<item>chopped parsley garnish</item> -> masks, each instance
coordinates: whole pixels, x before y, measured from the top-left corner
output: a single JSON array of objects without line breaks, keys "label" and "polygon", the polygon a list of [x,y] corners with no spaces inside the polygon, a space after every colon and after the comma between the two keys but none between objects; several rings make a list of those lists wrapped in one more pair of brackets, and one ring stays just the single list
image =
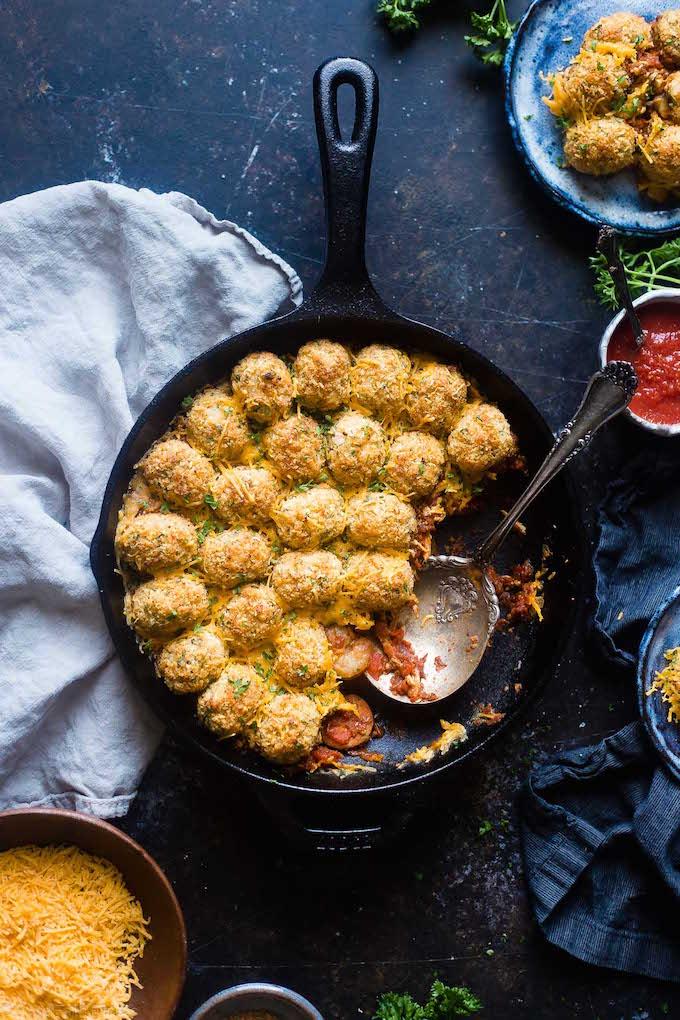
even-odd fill
[{"label": "chopped parsley garnish", "polygon": [[213,510],[217,509],[217,502],[215,498],[211,493],[204,494],[204,503]]},{"label": "chopped parsley garnish", "polygon": [[194,399],[191,395],[184,397],[182,401],[181,400],[181,405],[184,410],[189,409],[193,405]]},{"label": "chopped parsley garnish", "polygon": [[197,536],[199,545],[202,545],[210,532],[218,532],[222,530],[222,526],[209,519],[205,519],[197,531]]},{"label": "chopped parsley garnish", "polygon": [[165,514],[170,512],[171,508],[168,502],[164,501],[163,503],[162,501],[160,508],[160,512]]},{"label": "chopped parsley garnish", "polygon": [[241,697],[248,689],[250,685],[250,680],[243,678],[237,678],[229,680],[234,690],[234,696],[237,698]]}]

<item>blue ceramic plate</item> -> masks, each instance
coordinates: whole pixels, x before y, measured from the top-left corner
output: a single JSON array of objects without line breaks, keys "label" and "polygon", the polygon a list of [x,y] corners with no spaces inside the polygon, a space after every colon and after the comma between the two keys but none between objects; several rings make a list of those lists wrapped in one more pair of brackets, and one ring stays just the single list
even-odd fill
[{"label": "blue ceramic plate", "polygon": [[662,701],[660,691],[647,695],[657,673],[667,664],[663,654],[668,649],[680,646],[680,587],[678,587],[667,602],[662,605],[650,622],[641,643],[638,664],[638,696],[641,715],[649,735],[661,756],[675,776],[680,780],[680,724],[667,721],[668,705]]},{"label": "blue ceramic plate", "polygon": [[603,15],[621,10],[634,12],[651,21],[661,11],[677,5],[668,3],[656,4],[650,0],[533,0],[508,48],[505,59],[506,109],[515,142],[531,173],[556,201],[572,212],[593,223],[608,223],[623,233],[635,235],[665,234],[680,231],[680,205],[658,205],[639,193],[632,169],[611,177],[600,178],[590,177],[559,166],[563,158],[562,133],[542,100],[550,91],[548,84],[541,80],[540,72],[548,74],[566,66],[578,51],[585,32]]}]

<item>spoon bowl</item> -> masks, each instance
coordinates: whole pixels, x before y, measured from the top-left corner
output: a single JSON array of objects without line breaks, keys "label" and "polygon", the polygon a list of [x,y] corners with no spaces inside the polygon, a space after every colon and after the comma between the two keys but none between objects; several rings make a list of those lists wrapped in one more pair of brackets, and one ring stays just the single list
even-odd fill
[{"label": "spoon bowl", "polygon": [[[428,558],[417,586],[418,607],[407,607],[395,616],[395,625],[403,630],[404,637],[421,661],[420,681],[428,696],[414,703],[430,703],[448,696],[463,686],[479,665],[500,614],[500,610],[495,590],[486,572],[470,557],[441,556]],[[376,679],[370,679],[374,686],[392,699],[414,705],[413,699],[392,689],[393,673],[387,672]]]},{"label": "spoon bowl", "polygon": [[440,555],[428,557],[416,587],[417,606],[406,608],[396,615],[395,626],[403,630],[403,637],[415,657],[414,675],[403,678],[387,671],[376,679],[369,675],[369,681],[387,697],[410,704],[427,704],[442,700],[459,690],[472,675],[481,661],[500,616],[499,601],[487,568],[494,556],[528,507],[571,458],[585,449],[596,431],[628,406],[637,386],[637,376],[631,364],[613,361],[594,374],[573,419],[565,426],[533,478],[510,510],[470,557]]}]

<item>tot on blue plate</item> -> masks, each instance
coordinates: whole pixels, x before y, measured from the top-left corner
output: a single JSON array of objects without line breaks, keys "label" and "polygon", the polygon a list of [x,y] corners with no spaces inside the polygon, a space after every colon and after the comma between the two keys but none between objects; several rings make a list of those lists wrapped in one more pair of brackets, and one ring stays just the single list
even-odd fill
[{"label": "tot on blue plate", "polygon": [[680,0],[673,4],[655,4],[649,0],[553,0],[535,0],[527,11],[507,49],[504,67],[506,91],[506,111],[515,143],[533,177],[564,208],[594,224],[609,224],[623,234],[640,236],[669,234],[680,230],[680,204],[657,204],[639,192],[633,169],[606,177],[591,177],[560,166],[563,159],[563,133],[543,101],[550,91],[548,84],[540,77],[565,67],[578,52],[585,32],[603,16],[619,11],[635,13],[651,21],[662,11],[680,5]]},{"label": "tot on blue plate", "polygon": [[647,694],[654,682],[656,675],[668,665],[664,655],[667,650],[680,646],[680,587],[677,587],[667,602],[658,609],[648,626],[640,646],[637,681],[640,713],[651,740],[673,775],[680,780],[680,723],[668,720],[668,703],[664,702],[660,691]]}]

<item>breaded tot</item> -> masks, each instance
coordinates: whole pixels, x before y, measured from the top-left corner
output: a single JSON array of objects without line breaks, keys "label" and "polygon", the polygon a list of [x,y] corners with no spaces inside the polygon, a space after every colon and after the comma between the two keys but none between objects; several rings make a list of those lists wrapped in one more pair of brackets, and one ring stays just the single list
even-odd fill
[{"label": "breaded tot", "polygon": [[245,523],[259,525],[264,524],[270,519],[272,511],[280,496],[280,484],[272,473],[265,468],[238,465],[218,474],[211,487],[211,492],[215,505],[215,511],[219,517],[231,524]]},{"label": "breaded tot", "polygon": [[182,576],[150,581],[139,586],[133,593],[126,596],[125,607],[127,619],[138,634],[150,638],[170,636],[192,627],[203,620],[209,609],[208,593],[204,584],[190,577]]},{"label": "breaded tot", "polygon": [[315,745],[319,742],[321,717],[313,701],[304,694],[286,692],[275,697],[263,709],[257,721],[257,725],[249,737],[252,747],[265,758],[277,764],[285,765],[298,763],[307,757]]},{"label": "breaded tot", "polygon": [[305,343],[300,349],[294,363],[295,388],[298,399],[303,406],[315,410],[325,412],[333,411],[348,403],[350,395],[350,358],[348,352],[341,344],[324,339]]},{"label": "breaded tot", "polygon": [[118,524],[115,541],[117,552],[122,560],[131,564],[138,572],[152,574],[165,569],[187,565],[196,557],[198,552],[198,541],[195,527],[186,519],[176,514],[149,513],[130,518],[122,518]]},{"label": "breaded tot", "polygon": [[254,648],[272,638],[281,623],[283,615],[281,607],[273,590],[265,584],[249,584],[235,594],[217,616],[216,625],[218,631],[228,646],[242,650]]},{"label": "breaded tot", "polygon": [[256,352],[246,356],[233,369],[231,380],[234,393],[241,402],[246,415],[255,421],[264,424],[269,424],[284,416],[289,410],[293,395],[293,386],[290,373],[285,363],[271,352]]},{"label": "breaded tot", "polygon": [[272,551],[271,542],[262,533],[246,528],[236,528],[215,534],[208,534],[202,548],[202,561],[204,573],[211,582],[228,589],[244,583],[258,580],[267,576],[269,570]]},{"label": "breaded tot", "polygon": [[461,374],[452,366],[433,363],[416,370],[412,374],[410,380],[410,390],[406,397],[406,407],[409,418],[415,428],[438,435],[447,435],[465,406],[467,391],[467,385]]},{"label": "breaded tot", "polygon": [[327,457],[328,465],[335,479],[342,484],[355,485],[366,484],[374,478],[384,463],[387,453],[387,443],[383,429],[378,422],[357,412],[351,411],[341,414],[336,420],[327,437]]},{"label": "breaded tot", "polygon": [[416,516],[411,506],[396,495],[386,492],[367,492],[351,497],[347,504],[347,536],[352,543],[369,548],[384,548],[407,549],[416,530]]},{"label": "breaded tot", "polygon": [[284,624],[274,642],[277,655],[274,668],[276,676],[280,682],[292,687],[305,688],[323,681],[332,666],[332,657],[325,629],[318,621],[312,618],[297,617]]},{"label": "breaded tot", "polygon": [[153,446],[140,462],[139,467],[151,490],[165,500],[177,506],[196,506],[202,504],[214,478],[214,470],[208,459],[184,441],[170,438],[161,440]]},{"label": "breaded tot", "polygon": [[447,445],[448,453],[453,463],[469,476],[478,477],[508,458],[516,451],[516,440],[504,415],[494,404],[478,403],[468,406],[449,436]]},{"label": "breaded tot", "polygon": [[423,432],[408,432],[398,436],[392,444],[386,466],[384,478],[391,488],[411,499],[419,499],[428,496],[433,490],[441,478],[446,458],[444,444],[438,439]]},{"label": "breaded tot", "polygon": [[318,479],[324,468],[325,461],[322,435],[318,424],[310,417],[303,415],[291,415],[290,417],[277,423],[267,430],[264,435],[264,447],[268,458],[284,480],[290,482],[298,482]]},{"label": "breaded tot", "polygon": [[346,520],[344,499],[341,494],[329,485],[321,484],[304,491],[294,492],[280,503],[272,513],[273,520],[282,542],[293,549],[313,549],[338,537],[344,531]]},{"label": "breaded tot", "polygon": [[218,636],[210,631],[202,629],[197,632],[190,632],[174,639],[163,647],[156,659],[156,669],[168,688],[176,694],[197,693],[204,690],[219,677],[225,663],[225,650],[222,642]]},{"label": "breaded tot", "polygon": [[343,591],[358,609],[372,611],[385,611],[394,610],[412,601],[414,582],[413,570],[407,560],[397,556],[378,552],[367,552],[361,551],[350,556],[346,564]]},{"label": "breaded tot", "polygon": [[236,402],[224,389],[212,388],[203,392],[193,399],[185,418],[187,438],[192,445],[210,458],[229,461],[237,459],[243,451],[248,441],[250,431],[246,419],[238,410]]},{"label": "breaded tot", "polygon": [[266,686],[251,665],[236,662],[228,664],[216,681],[209,686],[199,698],[197,704],[198,718],[204,726],[221,738],[242,734],[253,721],[258,711],[266,700],[267,695]]},{"label": "breaded tot", "polygon": [[309,606],[326,604],[334,599],[339,591],[342,579],[342,563],[336,555],[326,550],[304,552],[288,552],[281,556],[272,570],[271,579],[272,586],[283,603],[292,608],[301,608]]},{"label": "breaded tot", "polygon": [[372,344],[360,350],[351,371],[351,388],[352,396],[361,406],[378,416],[397,414],[402,410],[411,368],[410,358],[403,352],[393,347],[380,344]]},{"label": "breaded tot", "polygon": [[583,122],[578,122],[568,127],[565,135],[564,148],[565,157],[569,165],[580,172],[597,176],[614,174],[633,164],[635,160],[636,146],[636,131],[626,122],[618,118],[601,117]]}]

